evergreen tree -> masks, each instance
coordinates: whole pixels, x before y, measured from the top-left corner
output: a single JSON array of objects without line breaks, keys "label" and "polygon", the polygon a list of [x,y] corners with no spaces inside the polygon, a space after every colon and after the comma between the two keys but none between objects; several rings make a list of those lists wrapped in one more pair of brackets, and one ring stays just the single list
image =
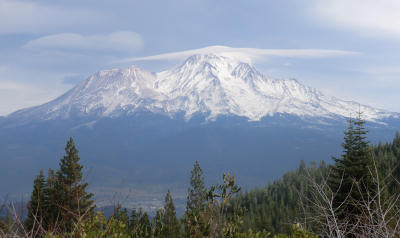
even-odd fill
[{"label": "evergreen tree", "polygon": [[147,213],[145,211],[140,218],[138,222],[138,227],[136,235],[137,238],[149,238],[151,237],[152,229],[151,225],[150,220]]},{"label": "evergreen tree", "polygon": [[[183,221],[185,222],[185,229],[187,236],[195,234],[202,234],[198,231],[205,230],[205,222],[201,213],[205,209],[206,205],[207,197],[207,191],[205,187],[204,182],[203,173],[198,161],[196,161],[193,168],[191,172],[190,185],[188,192],[185,217]],[[196,237],[198,235],[193,235]]]},{"label": "evergreen tree", "polygon": [[63,229],[70,231],[74,222],[78,219],[92,215],[93,211],[93,202],[90,198],[94,195],[86,192],[87,183],[82,181],[82,170],[83,166],[79,164],[80,158],[72,138],[70,138],[67,143],[65,149],[66,155],[61,159],[58,170],[56,175],[57,179],[56,184],[56,204],[59,208],[59,213],[62,220]]},{"label": "evergreen tree", "polygon": [[368,193],[372,195],[374,188],[371,171],[372,172],[370,151],[368,142],[366,140],[366,136],[367,132],[364,126],[365,122],[361,118],[361,114],[360,112],[355,120],[351,119],[347,120],[349,124],[344,136],[343,151],[341,158],[333,158],[335,162],[334,166],[332,168],[332,173],[329,179],[329,185],[331,189],[336,195],[334,199],[334,204],[339,210],[339,217],[343,219],[345,218],[352,222],[352,216],[356,216],[362,212],[357,204]]},{"label": "evergreen tree", "polygon": [[154,227],[153,232],[153,238],[162,238],[163,236],[163,232],[164,226],[163,221],[164,217],[164,213],[163,209],[158,209],[156,215],[153,219],[153,223]]},{"label": "evergreen tree", "polygon": [[46,216],[45,214],[46,220],[46,225],[45,230],[54,230],[57,223],[59,223],[60,214],[57,199],[57,192],[56,188],[57,180],[55,173],[55,171],[49,168],[46,183],[45,196],[47,199],[47,203]]},{"label": "evergreen tree", "polygon": [[122,227],[119,229],[125,233],[128,233],[129,231],[129,221],[128,210],[125,208],[121,208],[123,207],[119,204],[115,207],[114,212],[112,218],[119,222],[119,223],[124,225],[124,227]]},{"label": "evergreen tree", "polygon": [[28,207],[28,215],[26,221],[25,219],[25,224],[28,231],[36,232],[40,226],[44,226],[46,211],[47,202],[46,195],[45,191],[46,187],[45,177],[42,170],[41,170],[39,175],[35,178],[34,183],[33,189]]},{"label": "evergreen tree", "polygon": [[136,232],[138,225],[139,219],[139,215],[137,211],[135,210],[137,209],[133,209],[131,213],[129,224],[129,230],[134,234]]},{"label": "evergreen tree", "polygon": [[133,238],[150,238],[152,234],[152,229],[150,221],[147,213],[142,211],[140,208],[138,212],[136,209],[133,209],[131,215],[129,223],[129,230],[132,235]]},{"label": "evergreen tree", "polygon": [[[398,180],[396,181],[400,181],[400,133],[398,132],[396,132],[395,136],[392,143],[391,144],[390,148],[387,149],[386,154],[388,154],[389,155],[387,156],[392,158],[391,162],[393,164],[391,168],[394,168],[394,171],[392,172],[393,176]],[[400,192],[400,190],[395,191],[398,192]]]},{"label": "evergreen tree", "polygon": [[179,231],[180,229],[178,220],[176,216],[175,206],[174,205],[173,200],[171,196],[170,190],[168,190],[168,191],[165,198],[164,213],[162,224],[163,222],[164,226],[162,230],[162,236],[165,238],[175,238],[180,237]]},{"label": "evergreen tree", "polygon": [[205,205],[207,197],[207,192],[204,183],[203,172],[197,160],[194,165],[193,169],[191,172],[191,176],[190,183],[191,187],[188,191],[186,210],[189,212],[197,212],[201,210]]}]

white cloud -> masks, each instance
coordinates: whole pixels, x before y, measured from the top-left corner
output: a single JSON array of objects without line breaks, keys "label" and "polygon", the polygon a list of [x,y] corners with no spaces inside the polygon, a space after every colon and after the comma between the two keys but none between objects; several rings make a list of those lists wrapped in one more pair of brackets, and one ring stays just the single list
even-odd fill
[{"label": "white cloud", "polygon": [[100,25],[105,22],[110,21],[109,17],[106,15],[96,13],[90,10],[74,9],[62,8],[53,6],[41,5],[33,1],[7,0],[0,0],[0,34],[25,33],[39,33],[54,30],[60,30],[60,28],[67,27],[79,28],[85,26],[93,27],[95,24]]},{"label": "white cloud", "polygon": [[48,72],[44,72],[35,68],[36,69],[28,69],[25,67],[14,67],[10,65],[0,66],[0,116],[6,115],[19,109],[39,105],[57,97],[67,90],[71,88],[71,85],[67,85],[60,82],[60,80],[66,75],[61,73]]},{"label": "white cloud", "polygon": [[103,51],[133,52],[143,47],[143,41],[141,36],[137,33],[129,31],[119,31],[106,35],[90,35],[86,36],[74,33],[66,33],[50,35],[46,36],[30,41],[24,45],[24,48],[29,49],[36,49],[40,50],[45,49],[78,50]]},{"label": "white cloud", "polygon": [[40,87],[36,85],[27,83],[13,82],[4,80],[0,80],[0,116],[3,116],[13,112],[19,109],[39,105],[53,99],[58,96],[66,90],[66,87],[62,88],[61,87],[55,88]]},{"label": "white cloud", "polygon": [[400,37],[400,0],[337,0],[325,1],[315,0],[311,6],[311,15],[316,17],[320,20],[322,20],[326,23],[335,25],[339,27],[360,31],[361,33],[371,35],[380,35],[384,34],[393,36]]},{"label": "white cloud", "polygon": [[184,59],[192,55],[199,54],[217,54],[235,58],[251,63],[269,56],[274,56],[290,58],[320,58],[338,56],[353,55],[358,54],[357,52],[337,50],[315,49],[269,49],[247,48],[235,48],[223,46],[211,46],[203,48],[162,54],[150,56],[142,57],[127,58],[119,62],[147,61],[152,60],[179,60]]},{"label": "white cloud", "polygon": [[22,90],[28,88],[22,84],[20,84],[13,82],[4,81],[0,81],[0,90]]},{"label": "white cloud", "polygon": [[393,65],[386,66],[376,66],[372,67],[364,68],[358,71],[365,73],[376,75],[393,75],[397,77],[400,73],[400,64],[399,66]]}]

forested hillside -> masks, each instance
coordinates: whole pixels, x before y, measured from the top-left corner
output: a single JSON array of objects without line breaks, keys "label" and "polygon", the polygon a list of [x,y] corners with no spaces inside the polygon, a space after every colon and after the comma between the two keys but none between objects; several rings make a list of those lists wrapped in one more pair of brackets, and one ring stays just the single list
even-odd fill
[{"label": "forested hillside", "polygon": [[265,229],[274,233],[287,232],[293,223],[303,222],[303,219],[309,210],[306,206],[307,200],[302,196],[309,194],[313,188],[309,186],[310,178],[314,179],[319,182],[323,180],[328,173],[328,168],[324,162],[318,165],[314,162],[310,167],[306,167],[305,163],[301,162],[299,168],[285,174],[279,179],[270,183],[263,188],[254,189],[240,194],[232,201],[238,206],[246,208],[247,211],[243,219],[243,230],[251,229],[256,230],[260,230]]},{"label": "forested hillside", "polygon": [[[314,183],[320,184],[326,182],[329,177],[332,177],[332,168],[335,166],[327,165],[323,161],[319,164],[314,162],[308,168],[303,161],[296,170],[286,173],[279,179],[270,183],[263,188],[254,189],[240,194],[232,202],[238,206],[246,208],[247,211],[244,216],[242,230],[252,229],[256,231],[266,229],[272,233],[287,232],[293,223],[305,223],[311,228],[315,225],[310,219],[319,214],[312,214],[316,211],[312,208],[315,194],[317,188]],[[400,187],[400,134],[397,132],[392,142],[370,146],[369,150],[371,153],[372,161],[376,163],[376,167],[381,184],[382,194],[387,198],[396,200]],[[371,173],[375,173],[372,169]],[[389,207],[389,204],[384,205]]]}]

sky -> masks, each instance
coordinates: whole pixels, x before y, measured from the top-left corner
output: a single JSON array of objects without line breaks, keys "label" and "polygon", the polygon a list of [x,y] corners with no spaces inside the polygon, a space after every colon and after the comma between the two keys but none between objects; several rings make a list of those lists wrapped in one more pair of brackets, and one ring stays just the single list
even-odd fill
[{"label": "sky", "polygon": [[306,0],[164,0],[160,1],[148,0],[71,0],[65,1],[43,0],[0,0],[0,117],[23,108],[38,105],[53,99],[65,92],[95,72],[103,69],[120,68],[134,65],[156,72],[178,65],[191,54],[206,53],[226,53],[252,63],[258,70],[268,76],[276,78],[295,78],[300,82],[318,89],[325,93],[347,100],[352,100],[387,110],[400,112],[400,1],[396,0]]}]

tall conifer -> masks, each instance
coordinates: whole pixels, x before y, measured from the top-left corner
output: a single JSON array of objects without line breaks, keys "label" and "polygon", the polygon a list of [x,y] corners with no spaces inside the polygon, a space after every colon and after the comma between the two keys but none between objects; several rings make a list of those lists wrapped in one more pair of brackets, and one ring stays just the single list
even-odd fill
[{"label": "tall conifer", "polygon": [[185,223],[185,231],[187,236],[196,237],[201,237],[206,229],[205,226],[204,216],[201,215],[206,206],[207,196],[207,191],[204,184],[203,172],[197,160],[191,172],[190,184],[190,188],[188,190],[186,209],[184,221]]},{"label": "tall conifer", "polygon": [[138,223],[137,237],[140,238],[151,238],[152,229],[149,217],[147,213],[148,212],[143,212],[141,216]]},{"label": "tall conifer", "polygon": [[80,158],[72,138],[70,138],[67,143],[65,149],[66,155],[60,160],[59,169],[56,174],[57,181],[56,182],[56,200],[63,226],[62,228],[68,231],[72,229],[73,224],[77,218],[81,218],[87,216],[92,215],[93,207],[93,202],[90,198],[94,195],[86,192],[87,183],[82,181],[82,170],[83,166],[79,164]]},{"label": "tall conifer", "polygon": [[162,230],[162,237],[167,238],[176,238],[180,237],[179,230],[180,230],[179,225],[178,218],[177,220],[175,208],[172,197],[169,189],[168,191],[165,198],[164,213],[163,220],[162,222],[164,226]]},{"label": "tall conifer", "polygon": [[153,219],[153,237],[156,238],[162,238],[163,236],[163,232],[164,226],[163,222],[164,216],[164,210],[162,209],[158,209],[155,216]]},{"label": "tall conifer", "polygon": [[362,198],[372,194],[374,187],[371,171],[373,171],[371,165],[371,157],[369,149],[369,145],[366,139],[367,132],[364,126],[365,121],[361,119],[361,113],[359,113],[357,118],[348,120],[349,124],[344,137],[342,158],[333,158],[335,162],[334,166],[332,168],[332,173],[329,179],[329,184],[331,189],[336,195],[334,199],[334,204],[338,209],[340,218],[345,218],[350,220],[350,222],[356,222],[351,220],[353,216],[359,215],[362,212],[357,204]]},{"label": "tall conifer", "polygon": [[46,220],[46,230],[54,230],[57,223],[58,224],[59,223],[60,215],[60,210],[58,205],[57,198],[59,197],[56,189],[57,181],[57,180],[54,169],[49,169],[47,178],[46,183],[45,195],[47,199],[47,203],[46,216],[45,214]]},{"label": "tall conifer", "polygon": [[203,172],[197,160],[194,165],[193,169],[191,172],[191,176],[190,183],[191,187],[188,190],[187,203],[186,208],[188,212],[196,212],[203,208],[205,205],[207,193],[204,183]]}]

